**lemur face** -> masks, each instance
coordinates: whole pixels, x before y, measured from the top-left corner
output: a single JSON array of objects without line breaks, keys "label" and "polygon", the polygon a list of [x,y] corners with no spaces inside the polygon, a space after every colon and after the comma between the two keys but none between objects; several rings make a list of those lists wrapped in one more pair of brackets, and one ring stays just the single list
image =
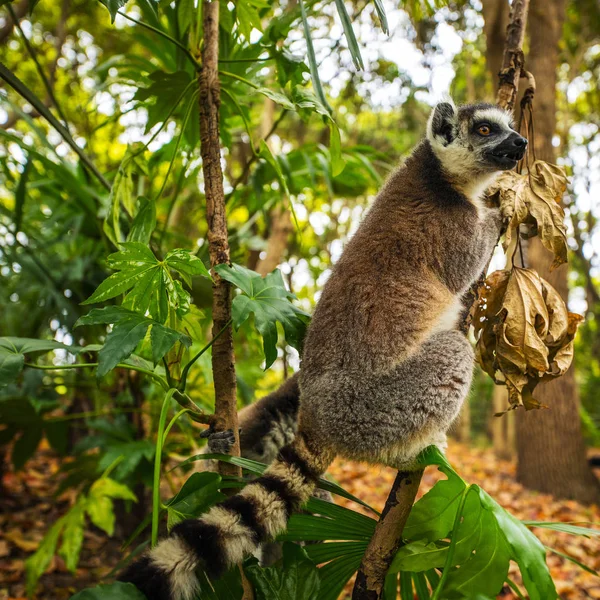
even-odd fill
[{"label": "lemur face", "polygon": [[457,109],[451,103],[443,102],[435,107],[430,118],[428,128],[428,137],[438,157],[450,172],[491,172],[512,169],[524,155],[528,141],[512,128],[512,119],[509,113],[491,104],[464,105]]}]

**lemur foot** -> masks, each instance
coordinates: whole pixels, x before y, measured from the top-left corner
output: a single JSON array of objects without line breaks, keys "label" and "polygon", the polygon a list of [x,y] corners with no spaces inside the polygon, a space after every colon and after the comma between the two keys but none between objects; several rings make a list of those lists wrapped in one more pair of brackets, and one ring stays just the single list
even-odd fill
[{"label": "lemur foot", "polygon": [[208,429],[199,436],[208,438],[208,449],[210,453],[228,454],[233,446],[235,439],[234,433],[231,429],[223,431],[215,431]]}]

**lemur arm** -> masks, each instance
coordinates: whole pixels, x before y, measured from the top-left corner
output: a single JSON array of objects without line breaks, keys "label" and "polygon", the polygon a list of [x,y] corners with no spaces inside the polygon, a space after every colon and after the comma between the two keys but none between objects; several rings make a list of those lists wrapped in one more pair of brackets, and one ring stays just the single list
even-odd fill
[{"label": "lemur arm", "polygon": [[[269,464],[274,460],[280,449],[292,441],[297,431],[297,420],[300,392],[298,382],[298,373],[288,379],[275,391],[241,410],[239,416],[241,455],[246,458]],[[208,432],[207,453],[228,453],[233,443],[233,435],[231,431],[222,432]]]}]

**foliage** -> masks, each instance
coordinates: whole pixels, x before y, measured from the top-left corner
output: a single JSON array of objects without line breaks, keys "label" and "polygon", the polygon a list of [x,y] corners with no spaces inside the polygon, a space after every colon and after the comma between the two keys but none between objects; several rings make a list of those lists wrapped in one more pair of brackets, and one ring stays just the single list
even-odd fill
[{"label": "foliage", "polygon": [[[149,523],[155,536],[161,519],[170,528],[181,519],[199,515],[241,482],[208,473],[193,473],[170,501],[159,498],[163,459],[197,452],[195,421],[203,421],[212,408],[212,375],[206,360],[211,350],[210,278],[199,150],[197,49],[202,45],[201,17],[192,2],[101,0],[101,4],[75,0],[64,4],[28,2],[35,15],[22,30],[14,30],[1,74],[7,85],[1,103],[12,125],[0,128],[0,265],[3,336],[0,340],[0,444],[11,447],[12,465],[21,469],[46,437],[53,449],[71,456],[61,467],[59,494],[69,490],[75,499],[67,512],[53,524],[27,566],[29,592],[57,552],[71,571],[77,568],[84,531],[92,525],[113,536],[120,504],[143,500],[149,488],[154,492],[153,514],[129,514],[137,526],[130,542],[144,536]],[[285,4],[258,0],[221,4],[220,121],[233,264],[215,270],[234,285],[233,320],[240,405],[251,400],[253,389],[272,390],[300,350],[313,298],[365,204],[390,168],[389,159],[406,153],[422,134],[428,108],[423,88],[393,62],[379,57],[367,74],[353,72],[367,57],[358,35],[363,25],[389,30],[381,0],[365,3],[300,1]],[[448,477],[417,504],[387,586],[390,599],[399,583],[403,597],[454,594],[493,593],[504,582],[509,558],[519,562],[529,594],[552,594],[539,543],[477,486],[467,486],[440,456],[432,457]],[[351,510],[312,499],[305,514],[295,515],[285,536],[283,563],[264,569],[251,559],[244,566],[259,598],[336,598],[359,564],[376,521]],[[538,230],[562,259],[566,249],[559,214],[543,189],[519,181],[515,192],[512,240],[518,239],[518,225],[537,221]],[[267,251],[277,210],[289,211],[296,230],[286,248],[285,269],[261,277],[255,270],[261,252]],[[435,46],[432,23],[442,15],[440,1],[409,0],[404,37],[422,37],[426,54]],[[565,366],[573,334],[562,329],[549,351],[547,374]],[[75,598],[140,598],[131,586],[116,583],[80,592]],[[239,573],[232,571],[202,596],[221,598],[240,597]],[[348,75],[334,95],[321,74],[324,59],[331,69]],[[381,110],[370,99],[373,89],[391,89],[391,109]],[[564,181],[554,166],[539,165],[539,180],[551,176],[559,190]],[[335,23],[341,35],[324,57],[322,31],[333,32]],[[321,480],[322,488],[366,504],[331,482]],[[265,468],[251,461],[227,459],[255,473]],[[291,294],[294,270],[303,283]],[[467,87],[458,74],[456,86],[460,94]],[[327,541],[301,548],[297,541]]]}]

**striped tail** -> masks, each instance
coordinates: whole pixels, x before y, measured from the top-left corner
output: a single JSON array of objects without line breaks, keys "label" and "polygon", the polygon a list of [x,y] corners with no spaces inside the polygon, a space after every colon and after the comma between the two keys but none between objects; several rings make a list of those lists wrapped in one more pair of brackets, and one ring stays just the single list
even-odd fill
[{"label": "striped tail", "polygon": [[125,571],[119,579],[133,583],[151,600],[192,600],[200,590],[195,569],[200,568],[212,577],[217,577],[255,551],[262,544],[285,530],[290,516],[308,500],[316,487],[318,479],[328,466],[333,457],[314,448],[300,432],[293,443],[283,448],[274,462],[261,477],[248,485],[238,494],[213,507],[202,518],[185,520],[174,527],[170,535]]}]

